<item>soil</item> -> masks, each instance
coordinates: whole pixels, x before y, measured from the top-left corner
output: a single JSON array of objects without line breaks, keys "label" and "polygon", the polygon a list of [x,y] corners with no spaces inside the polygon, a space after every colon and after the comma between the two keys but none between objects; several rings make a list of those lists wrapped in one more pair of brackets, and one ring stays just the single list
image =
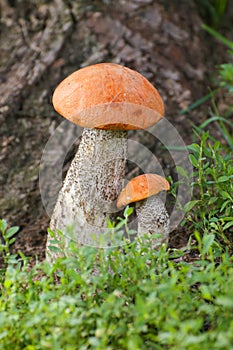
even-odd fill
[{"label": "soil", "polygon": [[[208,117],[208,102],[185,115],[179,112],[206,94],[214,87],[216,65],[229,61],[225,47],[202,30],[202,22],[195,5],[192,1],[155,1],[149,0],[89,1],[47,0],[35,1],[1,0],[0,83],[0,144],[0,217],[6,219],[10,225],[18,225],[20,228],[12,252],[20,250],[27,256],[37,257],[41,261],[44,257],[47,230],[50,218],[42,204],[39,182],[39,168],[43,151],[48,140],[63,119],[54,111],[51,101],[52,93],[59,82],[70,73],[84,66],[101,62],[114,62],[137,70],[158,88],[166,107],[166,117],[178,131],[185,143],[189,144],[193,141],[192,124],[198,125]],[[176,179],[175,166],[170,164],[169,152],[165,152],[159,140],[152,139],[145,133],[131,132],[130,137],[146,145],[159,160],[166,175]],[[190,234],[188,228],[179,227],[171,233],[170,246],[177,247],[184,245]],[[233,10],[229,7],[220,29],[222,34],[232,39],[231,25],[233,18]],[[140,174],[140,168],[133,163],[128,162],[128,178]],[[78,144],[77,140],[67,155],[63,169],[64,175]],[[219,106],[224,106],[224,99],[219,95],[218,100]],[[215,137],[220,137],[214,128]],[[69,136],[64,135],[64,140]]]}]

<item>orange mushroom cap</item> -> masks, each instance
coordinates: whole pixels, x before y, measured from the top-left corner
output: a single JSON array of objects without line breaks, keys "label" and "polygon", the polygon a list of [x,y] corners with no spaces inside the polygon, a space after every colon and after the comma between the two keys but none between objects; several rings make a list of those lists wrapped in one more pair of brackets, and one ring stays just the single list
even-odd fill
[{"label": "orange mushroom cap", "polygon": [[167,180],[161,176],[156,174],[144,174],[139,176],[138,176],[129,181],[127,185],[123,189],[119,195],[117,201],[117,208],[121,208],[129,204],[129,203],[136,202],[157,194],[161,191],[170,189],[170,186]]},{"label": "orange mushroom cap", "polygon": [[151,85],[147,79],[137,72],[123,66],[111,63],[101,63],[85,67],[71,74],[60,83],[54,92],[53,97],[53,104],[56,111],[63,116],[74,123],[87,128],[110,129],[119,129],[123,130],[138,129],[146,129],[157,123],[164,115],[164,105],[161,97],[156,89]]}]

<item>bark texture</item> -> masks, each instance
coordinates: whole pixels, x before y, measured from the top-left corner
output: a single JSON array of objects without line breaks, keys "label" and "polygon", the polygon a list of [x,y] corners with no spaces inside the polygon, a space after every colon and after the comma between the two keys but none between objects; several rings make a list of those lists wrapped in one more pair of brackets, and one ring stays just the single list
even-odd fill
[{"label": "bark texture", "polygon": [[[114,219],[115,201],[122,187],[125,173],[125,167],[127,148],[127,133],[124,131],[118,131],[96,130],[85,129],[76,155],[72,162],[59,195],[51,220],[50,227],[55,233],[57,228],[65,234],[65,247],[71,239],[76,242],[78,246],[82,245],[101,246],[108,246],[111,242],[110,232],[107,228],[107,219]],[[49,259],[49,251],[50,239],[48,239],[47,246],[47,258]],[[51,259],[55,259],[58,254],[52,252]],[[58,241],[60,236],[57,236]]]},{"label": "bark texture", "polygon": [[[54,0],[47,6],[40,4],[36,6],[32,4],[25,7],[19,4],[14,13],[14,23],[7,19],[11,15],[12,9],[7,6],[3,1],[3,13],[5,20],[1,35],[3,39],[5,35],[9,40],[2,40],[0,47],[3,55],[0,60],[1,66],[5,66],[4,79],[4,83],[0,87],[0,115],[7,115],[17,106],[23,95],[24,99],[29,93],[30,89],[38,80],[55,60],[73,26],[73,22],[69,7],[61,0]],[[33,7],[38,11],[31,14],[28,21],[26,19],[26,13],[32,11]],[[12,49],[10,57],[8,52]],[[14,39],[17,38],[17,43]]]}]

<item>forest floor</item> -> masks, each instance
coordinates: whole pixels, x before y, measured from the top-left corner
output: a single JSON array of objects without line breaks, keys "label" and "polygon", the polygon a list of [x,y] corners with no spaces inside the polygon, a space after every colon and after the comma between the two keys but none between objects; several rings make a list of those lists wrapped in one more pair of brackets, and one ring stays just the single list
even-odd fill
[{"label": "forest floor", "polygon": [[[216,65],[227,62],[228,58],[225,47],[207,34],[202,28],[202,22],[192,1],[160,1],[142,0],[110,2],[96,1],[94,6],[91,1],[69,2],[58,0],[43,2],[25,1],[25,7],[20,2],[2,0],[0,29],[1,33],[0,48],[1,52],[0,65],[0,124],[0,217],[6,219],[10,225],[18,225],[20,229],[13,248],[14,252],[20,250],[27,256],[37,256],[41,261],[44,257],[47,230],[50,219],[42,203],[39,179],[39,169],[44,148],[47,142],[63,119],[54,111],[51,101],[52,93],[59,82],[70,73],[84,66],[101,62],[114,62],[135,69],[146,77],[160,92],[166,106],[166,118],[172,123],[187,146],[193,141],[192,124],[197,125],[206,120],[210,103],[206,103],[186,114],[179,114],[182,110],[205,95],[215,86],[216,72]],[[151,140],[146,133],[139,134],[132,132],[131,136],[148,147],[157,158],[166,176],[176,177],[174,166],[170,164],[170,156],[165,152],[159,140]],[[179,227],[171,233],[170,246],[180,247],[186,243],[190,233],[187,227]],[[232,39],[232,11],[228,11],[220,29],[223,34]],[[140,170],[133,164],[128,164],[127,174],[136,176]],[[217,100],[219,110],[224,109],[225,103],[224,96],[218,95]],[[216,138],[221,137],[215,129],[212,129]],[[68,153],[71,159],[74,152],[72,150]],[[66,164],[71,161],[67,157]],[[65,164],[64,171],[68,168]]]}]

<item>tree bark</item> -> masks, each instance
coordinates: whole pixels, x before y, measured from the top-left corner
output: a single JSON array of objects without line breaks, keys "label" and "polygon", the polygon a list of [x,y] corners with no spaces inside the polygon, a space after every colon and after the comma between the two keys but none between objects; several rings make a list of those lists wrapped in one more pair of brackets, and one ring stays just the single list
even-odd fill
[{"label": "tree bark", "polygon": [[[30,12],[30,5],[26,3],[26,5],[19,4],[14,10],[10,8],[6,1],[2,0],[3,1],[1,10],[2,14],[1,29],[1,42],[0,46],[1,52],[1,58],[0,63],[1,67],[5,67],[4,71],[1,71],[3,82],[0,86],[0,114],[6,116],[19,106],[21,98],[25,99],[31,89],[55,60],[73,26],[73,20],[68,6],[61,0],[55,0],[46,5],[40,4],[33,9],[29,18],[26,18],[26,11]],[[7,20],[11,13],[13,20]],[[36,15],[41,19],[36,21]],[[7,40],[2,40],[5,36]]]}]

